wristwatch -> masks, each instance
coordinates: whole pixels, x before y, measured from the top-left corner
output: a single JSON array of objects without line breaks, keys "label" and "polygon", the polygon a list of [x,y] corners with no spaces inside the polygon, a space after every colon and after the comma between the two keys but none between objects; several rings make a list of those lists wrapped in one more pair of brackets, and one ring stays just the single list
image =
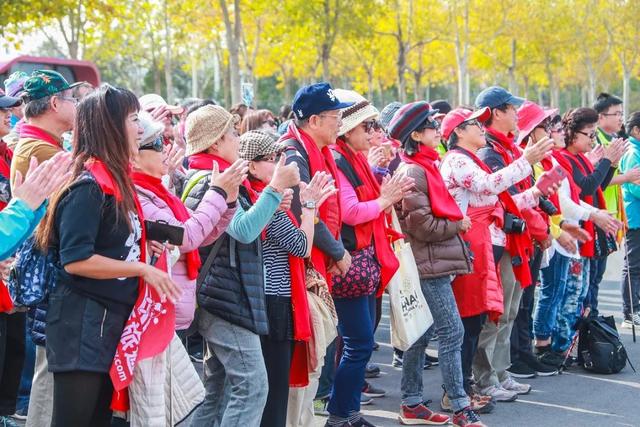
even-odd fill
[{"label": "wristwatch", "polygon": [[301,203],[302,208],[311,209],[316,209],[317,205],[315,201],[306,201]]}]

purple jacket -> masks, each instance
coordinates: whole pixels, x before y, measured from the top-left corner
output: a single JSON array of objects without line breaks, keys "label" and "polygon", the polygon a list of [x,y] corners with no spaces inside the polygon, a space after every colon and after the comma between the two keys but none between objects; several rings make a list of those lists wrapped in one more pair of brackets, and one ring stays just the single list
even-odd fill
[{"label": "purple jacket", "polygon": [[167,204],[153,193],[136,186],[145,219],[150,220],[162,220],[172,225],[179,226],[185,228],[183,244],[180,248],[181,255],[177,263],[172,268],[172,278],[182,289],[183,293],[180,299],[176,304],[176,330],[187,329],[193,320],[196,306],[196,280],[188,280],[185,257],[184,253],[212,244],[226,229],[235,212],[235,208],[229,209],[223,197],[219,194],[212,190],[207,191],[204,197],[196,210],[191,212],[191,218],[184,222],[177,220]]}]

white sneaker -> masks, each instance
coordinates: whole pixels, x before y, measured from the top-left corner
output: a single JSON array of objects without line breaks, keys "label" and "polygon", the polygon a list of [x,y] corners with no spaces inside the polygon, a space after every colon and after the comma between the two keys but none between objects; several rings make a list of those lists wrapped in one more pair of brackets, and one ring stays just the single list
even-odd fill
[{"label": "white sneaker", "polygon": [[632,328],[632,324],[636,326],[640,326],[640,315],[636,313],[635,312],[631,318],[632,319],[629,319],[625,318],[621,324],[622,329],[623,328]]},{"label": "white sneaker", "polygon": [[490,386],[479,390],[479,394],[487,396],[490,396],[498,402],[514,402],[517,398],[517,393],[515,392],[504,389],[502,386],[498,385],[499,386]]},{"label": "white sneaker", "polygon": [[531,385],[527,384],[518,383],[510,376],[501,383],[502,388],[508,391],[513,392],[520,395],[528,394],[531,390]]}]

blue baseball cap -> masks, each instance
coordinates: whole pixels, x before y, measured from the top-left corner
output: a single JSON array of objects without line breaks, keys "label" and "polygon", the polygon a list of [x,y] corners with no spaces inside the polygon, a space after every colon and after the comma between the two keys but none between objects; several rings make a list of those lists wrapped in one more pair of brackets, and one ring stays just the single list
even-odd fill
[{"label": "blue baseball cap", "polygon": [[305,86],[299,89],[296,94],[293,101],[292,109],[297,119],[306,119],[313,115],[316,115],[325,111],[338,110],[352,106],[355,102],[340,102],[329,83],[323,82]]},{"label": "blue baseball cap", "polygon": [[503,104],[510,104],[519,107],[525,102],[524,98],[517,97],[513,95],[505,89],[499,86],[493,86],[483,90],[476,98],[475,103],[476,108],[482,108],[486,107],[493,108]]}]

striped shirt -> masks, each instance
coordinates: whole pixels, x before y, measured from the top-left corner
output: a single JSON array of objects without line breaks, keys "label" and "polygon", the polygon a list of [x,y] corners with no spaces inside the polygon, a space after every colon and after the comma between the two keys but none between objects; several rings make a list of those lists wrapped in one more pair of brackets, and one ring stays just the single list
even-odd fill
[{"label": "striped shirt", "polygon": [[299,257],[305,257],[308,247],[307,236],[297,227],[292,222],[284,212],[278,210],[266,229],[266,238],[263,242],[263,256],[265,280],[265,295],[271,295],[291,297],[291,282],[290,277],[289,254]]}]

